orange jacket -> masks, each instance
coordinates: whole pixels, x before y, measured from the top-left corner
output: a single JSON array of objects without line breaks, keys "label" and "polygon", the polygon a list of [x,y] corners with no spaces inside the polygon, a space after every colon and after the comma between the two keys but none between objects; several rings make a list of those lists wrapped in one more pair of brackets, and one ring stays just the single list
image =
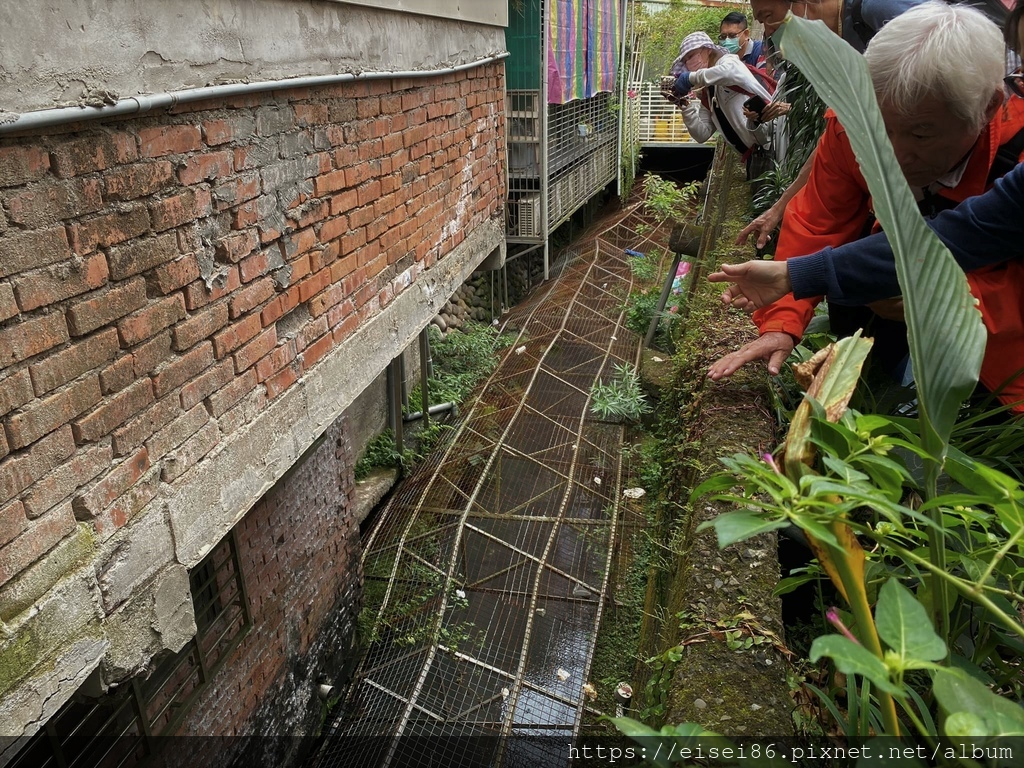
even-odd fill
[{"label": "orange jacket", "polygon": [[[782,260],[851,242],[862,237],[872,210],[868,188],[857,163],[845,131],[830,109],[826,114],[826,128],[819,142],[808,182],[790,202],[785,211],[775,259]],[[1024,376],[1017,375],[1024,364],[1024,323],[1021,300],[1024,295],[1024,266],[1018,260],[969,273],[968,278],[972,293],[978,300],[989,336],[980,377],[982,383],[991,391],[1001,390],[1000,399],[1007,403],[1024,401]],[[989,173],[999,147],[1012,138],[1024,127],[1024,99],[1011,98],[984,129],[957,187],[937,193],[957,203],[986,191]],[[799,340],[822,298],[797,300],[790,295],[754,313],[753,319],[761,334],[784,331]],[[1024,402],[1014,409],[1024,413]]]}]

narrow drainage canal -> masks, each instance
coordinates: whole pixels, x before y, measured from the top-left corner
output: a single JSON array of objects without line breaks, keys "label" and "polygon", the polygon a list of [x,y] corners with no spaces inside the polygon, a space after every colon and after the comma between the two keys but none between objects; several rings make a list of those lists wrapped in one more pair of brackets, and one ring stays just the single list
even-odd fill
[{"label": "narrow drainage canal", "polygon": [[557,277],[507,315],[503,327],[517,337],[450,439],[406,479],[389,501],[367,542],[363,561],[366,603],[377,608],[371,642],[314,764],[322,768],[357,764],[371,766],[566,765],[586,702],[585,689],[606,592],[620,497],[623,424],[597,421],[588,409],[592,384],[615,376],[615,367],[638,362],[638,338],[624,328],[623,301],[633,282],[624,251],[642,239],[625,223],[618,222],[576,244]]}]

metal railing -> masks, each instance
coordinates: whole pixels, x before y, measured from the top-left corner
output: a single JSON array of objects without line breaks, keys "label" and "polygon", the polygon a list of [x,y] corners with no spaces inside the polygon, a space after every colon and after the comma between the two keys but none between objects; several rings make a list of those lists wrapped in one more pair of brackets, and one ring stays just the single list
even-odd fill
[{"label": "metal railing", "polygon": [[687,145],[694,146],[699,145],[689,134],[679,109],[662,95],[657,84],[649,82],[637,82],[630,85],[630,100],[636,105],[630,111],[635,121],[634,135],[641,146],[658,146],[667,147]]}]

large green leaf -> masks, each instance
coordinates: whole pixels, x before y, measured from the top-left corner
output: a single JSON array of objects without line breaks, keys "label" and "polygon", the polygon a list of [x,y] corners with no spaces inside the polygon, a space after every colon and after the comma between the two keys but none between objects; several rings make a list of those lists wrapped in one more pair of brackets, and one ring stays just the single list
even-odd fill
[{"label": "large green leaf", "polygon": [[864,59],[820,22],[811,22],[790,16],[776,36],[783,55],[800,69],[843,124],[872,195],[875,213],[887,234],[895,254],[898,277],[902,289],[914,375],[917,383],[923,445],[936,462],[927,472],[936,477],[960,404],[975,386],[987,336],[964,275],[949,252],[923,222],[889,143]]},{"label": "large green leaf", "polygon": [[890,578],[881,588],[875,612],[876,628],[881,639],[898,655],[903,669],[922,666],[919,661],[932,662],[945,658],[947,652],[946,645],[935,632],[926,611],[910,591],[894,578]]},{"label": "large green leaf", "polygon": [[857,674],[866,678],[880,690],[893,694],[898,694],[902,691],[889,680],[889,672],[883,661],[862,646],[843,636],[831,634],[819,637],[813,641],[808,659],[813,663],[823,656],[831,657],[838,670],[846,674]]},{"label": "large green leaf", "polygon": [[[959,668],[944,668],[934,671],[933,693],[947,715],[945,729],[948,735],[959,736],[1019,736],[1024,735],[1024,707],[994,693],[986,686]],[[968,728],[971,733],[963,733]]]}]

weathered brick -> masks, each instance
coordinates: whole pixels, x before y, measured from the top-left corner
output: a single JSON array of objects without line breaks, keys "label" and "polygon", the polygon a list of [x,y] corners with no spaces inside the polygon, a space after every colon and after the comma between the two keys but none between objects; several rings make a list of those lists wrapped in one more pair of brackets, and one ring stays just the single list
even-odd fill
[{"label": "weathered brick", "polygon": [[74,453],[75,447],[71,426],[66,426],[54,432],[41,440],[24,453],[8,457],[0,463],[0,503],[5,502],[51,471]]},{"label": "weathered brick", "polygon": [[187,411],[199,404],[208,396],[230,383],[234,378],[234,367],[231,360],[225,360],[183,386],[180,393],[182,409]]},{"label": "weathered brick", "polygon": [[149,453],[144,447],[122,461],[93,486],[73,499],[73,508],[76,515],[81,519],[98,515],[137,482],[150,468]]},{"label": "weathered brick", "polygon": [[51,153],[52,166],[59,177],[69,177],[83,175],[108,168],[121,160],[121,154],[112,138],[105,134],[91,133],[82,137],[62,142]]},{"label": "weathered brick", "polygon": [[19,536],[0,550],[0,585],[4,584],[33,563],[65,537],[75,530],[75,520],[69,503],[54,510],[28,526]]},{"label": "weathered brick", "polygon": [[217,445],[220,439],[220,431],[216,422],[209,422],[201,428],[198,432],[169,454],[164,459],[161,477],[164,482],[172,482],[194,466]]},{"label": "weathered brick", "polygon": [[183,296],[179,294],[173,294],[151,304],[119,321],[117,327],[123,346],[133,346],[156,335],[161,331],[171,326],[186,316]]},{"label": "weathered brick", "polygon": [[201,132],[199,126],[193,125],[165,125],[139,130],[138,134],[141,154],[145,157],[154,158],[175,154],[190,152],[200,149],[202,143]]},{"label": "weathered brick", "polygon": [[179,194],[151,203],[150,207],[153,230],[158,232],[185,224],[208,215],[212,212],[212,199],[209,191],[204,189],[187,189]]},{"label": "weathered brick", "polygon": [[43,352],[69,340],[68,328],[63,315],[55,312],[16,323],[0,330],[0,369]]},{"label": "weathered brick", "polygon": [[171,261],[179,256],[177,235],[171,232],[135,241],[127,245],[111,249],[108,255],[111,280],[121,280],[148,270]]},{"label": "weathered brick", "polygon": [[193,311],[234,292],[241,285],[237,266],[229,266],[226,271],[213,279],[209,286],[205,280],[200,280],[188,285],[185,289],[186,306],[189,311]]},{"label": "weathered brick", "polygon": [[251,283],[247,287],[235,292],[231,297],[229,305],[231,318],[235,319],[264,303],[274,296],[276,291],[272,278],[266,277]]},{"label": "weathered brick", "polygon": [[51,396],[34,401],[18,412],[10,416],[7,425],[7,436],[12,447],[17,448],[29,445],[50,432],[55,430],[96,405],[101,398],[98,375],[92,374],[79,381],[68,385]]},{"label": "weathered brick", "polygon": [[56,228],[16,234],[9,232],[0,238],[0,277],[5,277],[29,269],[36,268],[67,260],[72,255],[64,226]]},{"label": "weathered brick", "polygon": [[41,396],[61,386],[88,371],[100,368],[114,359],[118,351],[118,338],[115,330],[110,328],[75,342],[70,346],[31,365],[29,369],[35,394]]},{"label": "weathered brick", "polygon": [[19,312],[12,285],[5,282],[0,284],[0,322],[15,316]]},{"label": "weathered brick", "polygon": [[168,160],[148,163],[141,163],[114,170],[104,175],[107,199],[114,201],[126,201],[148,196],[160,192],[174,183],[174,173],[172,164]]},{"label": "weathered brick", "polygon": [[[110,506],[91,518],[92,523],[100,541],[104,541],[134,518],[148,504],[155,498],[159,490],[160,481],[158,469],[153,469],[122,495],[115,500]],[[85,521],[90,517],[81,517]]]},{"label": "weathered brick", "polygon": [[207,308],[177,324],[173,330],[175,351],[185,351],[201,341],[212,336],[228,323],[228,307],[225,301],[211,305]]},{"label": "weathered brick", "polygon": [[260,359],[273,350],[277,342],[276,331],[275,327],[270,327],[251,342],[243,347],[233,355],[236,373],[240,373],[253,365]]},{"label": "weathered brick", "polygon": [[257,387],[243,396],[240,401],[216,419],[223,435],[227,435],[235,432],[246,425],[252,423],[266,406],[268,402],[265,386],[257,385]]},{"label": "weathered brick", "polygon": [[272,107],[260,107],[256,112],[256,131],[258,136],[266,136],[283,133],[292,129],[295,124],[295,117],[294,112],[290,107],[286,108]]},{"label": "weathered brick", "polygon": [[89,219],[71,227],[72,237],[71,243],[77,253],[81,254],[90,253],[100,246],[106,247],[126,241],[146,233],[150,228],[149,214],[144,205],[136,204]]},{"label": "weathered brick", "polygon": [[0,416],[4,415],[14,409],[26,403],[34,397],[34,393],[28,369],[24,368],[12,372],[6,377],[0,380]]},{"label": "weathered brick", "polygon": [[78,336],[84,335],[144,306],[147,302],[145,281],[140,277],[92,294],[87,298],[74,302],[67,311],[67,323],[72,335]]},{"label": "weathered brick", "polygon": [[290,366],[264,381],[268,399],[273,399],[282,393],[296,382],[299,374],[294,367]]},{"label": "weathered brick", "polygon": [[122,391],[105,399],[102,404],[83,417],[71,423],[77,443],[93,442],[111,433],[114,429],[141,412],[154,401],[152,382],[148,379],[141,379]]},{"label": "weathered brick", "polygon": [[[119,391],[130,384],[136,379],[133,355],[126,354],[117,359],[114,363],[100,371],[100,378],[101,390],[105,395]],[[114,333],[116,340],[116,332],[111,329]]]},{"label": "weathered brick", "polygon": [[147,285],[152,292],[162,295],[166,295],[200,279],[200,272],[196,253],[178,256],[173,260],[154,268],[146,274]]},{"label": "weathered brick", "polygon": [[259,247],[259,239],[255,231],[248,230],[243,232],[233,233],[217,243],[216,250],[219,257],[235,263],[249,255]]},{"label": "weathered brick", "polygon": [[259,360],[256,366],[257,380],[263,382],[292,362],[296,355],[294,340],[290,340],[279,345],[270,353]]},{"label": "weathered brick", "polygon": [[333,345],[333,339],[331,334],[327,334],[311,344],[303,351],[302,355],[303,369],[307,370],[313,366],[318,362],[329,352]]},{"label": "weathered brick", "polygon": [[180,399],[176,397],[170,397],[160,401],[134,419],[114,431],[112,443],[115,456],[123,456],[139,447],[146,440],[156,432],[171,422],[174,418],[180,414]]},{"label": "weathered brick", "polygon": [[188,158],[178,169],[178,180],[185,185],[193,185],[203,181],[228,176],[234,172],[234,153],[230,151],[217,152],[195,155]]},{"label": "weathered brick", "polygon": [[23,312],[59,302],[65,299],[96,289],[106,283],[108,275],[106,258],[100,252],[84,257],[74,257],[68,261],[40,269],[21,273],[12,280],[17,301]]},{"label": "weathered brick", "polygon": [[260,315],[250,315],[214,335],[213,340],[215,357],[219,359],[235,350],[258,335],[262,328]]},{"label": "weathered brick", "polygon": [[168,453],[182,444],[209,421],[209,414],[203,406],[199,405],[177,418],[146,441],[146,445],[152,461],[157,461]]},{"label": "weathered brick", "polygon": [[72,495],[78,488],[90,481],[110,466],[112,455],[110,445],[98,445],[78,452],[67,462],[35,483],[22,498],[27,516],[31,519],[37,518]]},{"label": "weathered brick", "polygon": [[135,348],[132,353],[135,377],[139,378],[151,372],[163,362],[171,357],[172,336],[170,331],[165,331],[149,341]]},{"label": "weathered brick", "polygon": [[206,143],[211,146],[215,146],[233,141],[243,141],[251,137],[255,131],[255,120],[251,115],[242,114],[226,119],[218,119],[203,121],[202,128]]},{"label": "weathered brick", "polygon": [[237,403],[257,386],[255,371],[251,369],[246,371],[218,389],[209,396],[210,411],[215,418],[219,418]]},{"label": "weathered brick", "polygon": [[[217,183],[213,188],[211,194],[217,209],[221,210],[239,205],[248,201],[252,201],[259,196],[261,189],[261,180],[258,172],[255,171]],[[253,211],[257,210],[254,204]]]},{"label": "weathered brick", "polygon": [[7,441],[6,434],[3,430],[0,430],[0,460],[6,456],[10,453],[10,447]]},{"label": "weathered brick", "polygon": [[11,197],[6,202],[11,221],[30,229],[39,229],[70,218],[96,212],[103,207],[100,183],[97,179],[76,179],[67,181],[33,186],[17,195]]},{"label": "weathered brick", "polygon": [[5,545],[21,533],[27,525],[27,520],[23,504],[16,500],[0,508],[0,548]]},{"label": "weathered brick", "polygon": [[214,361],[212,343],[204,342],[186,354],[162,367],[153,377],[154,391],[159,399],[185,382],[193,379],[212,365]]},{"label": "weathered brick", "polygon": [[275,249],[260,251],[242,260],[239,264],[240,276],[243,283],[247,283],[263,275],[274,271],[284,266],[284,260],[279,250]]},{"label": "weathered brick", "polygon": [[7,187],[14,186],[37,180],[46,175],[50,168],[50,159],[48,153],[40,147],[35,145],[11,146],[0,148],[0,187]]}]

